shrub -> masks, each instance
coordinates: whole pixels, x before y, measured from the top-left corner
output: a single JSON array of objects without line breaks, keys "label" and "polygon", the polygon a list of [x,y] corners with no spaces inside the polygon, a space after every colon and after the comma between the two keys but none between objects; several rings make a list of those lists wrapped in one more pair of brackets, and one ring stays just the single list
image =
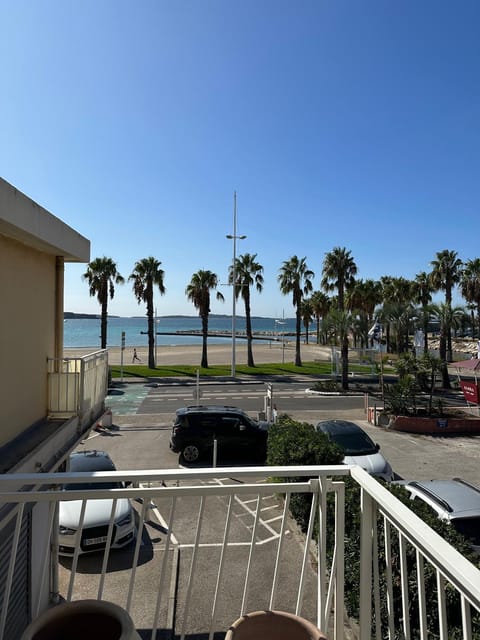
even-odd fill
[{"label": "shrub", "polygon": [[[329,440],[325,434],[317,432],[311,423],[299,422],[292,419],[287,415],[282,415],[275,424],[270,427],[268,440],[267,459],[267,464],[273,466],[333,465],[342,463],[344,454],[338,446]],[[291,513],[303,531],[307,530],[312,495],[294,493],[291,497],[290,506]],[[292,482],[305,480],[305,478],[279,478],[280,481]]]},{"label": "shrub", "polygon": [[312,388],[314,391],[325,392],[337,392],[341,390],[341,385],[337,381],[333,380],[320,380],[315,383]]},{"label": "shrub", "polygon": [[344,456],[341,449],[323,434],[316,431],[312,424],[295,421],[287,415],[282,415],[275,424],[270,427],[268,441],[267,464],[273,466],[322,465],[340,464]]}]

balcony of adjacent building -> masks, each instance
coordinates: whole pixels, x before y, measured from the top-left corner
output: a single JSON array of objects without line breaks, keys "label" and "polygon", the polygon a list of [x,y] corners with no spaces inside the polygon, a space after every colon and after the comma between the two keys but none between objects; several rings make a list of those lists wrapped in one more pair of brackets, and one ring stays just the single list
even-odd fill
[{"label": "balcony of adjacent building", "polygon": [[[68,454],[88,432],[94,426],[103,420],[108,420],[109,414],[105,408],[105,399],[108,389],[108,351],[103,350],[72,358],[47,358],[45,373],[47,395],[45,415],[34,423],[24,428],[16,437],[0,448],[0,473],[32,471],[55,471],[63,462]],[[18,402],[22,404],[25,390],[18,389]]]}]

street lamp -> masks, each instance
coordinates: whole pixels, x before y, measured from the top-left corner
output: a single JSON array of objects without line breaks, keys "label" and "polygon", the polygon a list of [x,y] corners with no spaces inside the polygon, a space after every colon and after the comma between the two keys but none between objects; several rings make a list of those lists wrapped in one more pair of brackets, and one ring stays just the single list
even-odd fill
[{"label": "street lamp", "polygon": [[233,252],[232,275],[232,293],[233,291],[232,299],[232,353],[231,376],[235,378],[236,336],[236,241],[245,239],[247,235],[236,235],[236,191],[234,191],[233,227],[233,234],[226,235],[227,239],[233,240]]}]

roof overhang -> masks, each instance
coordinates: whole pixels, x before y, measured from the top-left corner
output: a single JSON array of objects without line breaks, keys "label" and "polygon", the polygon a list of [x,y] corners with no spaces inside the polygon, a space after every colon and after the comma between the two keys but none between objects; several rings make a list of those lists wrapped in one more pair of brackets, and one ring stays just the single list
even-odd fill
[{"label": "roof overhang", "polygon": [[0,234],[45,253],[63,257],[66,262],[76,262],[87,263],[90,259],[90,241],[78,233],[73,229],[0,177]]}]

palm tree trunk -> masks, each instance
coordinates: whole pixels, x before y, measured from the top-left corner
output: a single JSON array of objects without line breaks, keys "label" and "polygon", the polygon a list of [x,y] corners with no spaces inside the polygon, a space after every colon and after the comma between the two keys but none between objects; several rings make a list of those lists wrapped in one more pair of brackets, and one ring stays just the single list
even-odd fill
[{"label": "palm tree trunk", "polygon": [[446,357],[447,351],[447,339],[444,331],[441,331],[440,335],[439,348],[439,356],[442,362],[441,368],[442,372],[442,385],[444,389],[450,389],[451,387],[448,371],[447,361]]},{"label": "palm tree trunk", "polygon": [[300,347],[301,322],[301,313],[300,304],[298,304],[296,314],[296,337],[295,360],[295,366],[302,366]]},{"label": "palm tree trunk", "polygon": [[247,344],[247,363],[249,367],[255,367],[254,363],[252,347],[252,334],[251,317],[251,313],[249,299],[247,295],[245,295],[245,306],[246,322]]},{"label": "palm tree trunk", "polygon": [[150,369],[155,369],[154,345],[155,341],[154,332],[154,320],[153,297],[153,289],[148,292],[147,301],[148,334],[148,365]]},{"label": "palm tree trunk", "polygon": [[316,317],[316,343],[319,344],[320,344],[320,317],[318,314]]},{"label": "palm tree trunk", "polygon": [[349,387],[348,374],[348,335],[345,335],[342,340],[341,352],[342,366],[342,389],[346,391]]},{"label": "palm tree trunk", "polygon": [[[450,318],[446,326],[447,344],[447,349],[446,358],[447,362],[451,362],[453,360],[452,353],[452,334],[450,322]],[[451,288],[446,288],[445,299],[446,304],[449,310],[451,310],[452,295]]]},{"label": "palm tree trunk", "polygon": [[445,358],[447,362],[452,362],[453,358],[452,343],[452,331],[450,325],[449,325],[447,329],[447,339],[446,354],[446,358]]},{"label": "palm tree trunk", "polygon": [[428,315],[426,310],[425,308],[423,312],[424,314],[423,328],[424,334],[424,341],[423,352],[425,356],[428,352]]},{"label": "palm tree trunk", "polygon": [[108,303],[107,299],[102,300],[101,311],[101,349],[106,349],[107,343],[107,311]]},{"label": "palm tree trunk", "polygon": [[390,341],[390,324],[388,321],[386,324],[386,351],[388,354],[391,350]]},{"label": "palm tree trunk", "polygon": [[201,368],[208,368],[207,346],[208,328],[208,314],[200,316],[202,317],[202,349]]}]

